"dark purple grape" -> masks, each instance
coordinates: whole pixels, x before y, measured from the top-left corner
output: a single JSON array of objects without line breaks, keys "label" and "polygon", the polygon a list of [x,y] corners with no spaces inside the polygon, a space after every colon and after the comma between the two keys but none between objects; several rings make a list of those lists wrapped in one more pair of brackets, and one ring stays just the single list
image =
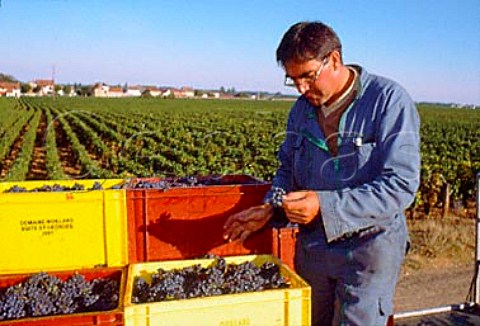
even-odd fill
[{"label": "dark purple grape", "polygon": [[132,303],[155,302],[169,300],[175,300],[199,297],[206,297],[224,294],[239,293],[249,292],[288,287],[288,283],[280,273],[279,267],[272,262],[267,262],[259,267],[251,262],[247,262],[240,264],[226,264],[226,260],[221,257],[215,256],[214,261],[210,266],[206,267],[197,264],[180,269],[168,270],[159,269],[157,272],[152,274],[150,283],[146,282],[142,277],[135,277],[132,295]]},{"label": "dark purple grape", "polygon": [[272,195],[270,199],[269,198],[269,202],[273,207],[277,207],[277,208],[282,206],[283,196],[286,195],[286,191],[285,190],[281,188],[276,186],[272,186],[271,191]]},{"label": "dark purple grape", "polygon": [[0,320],[10,320],[23,318],[96,311],[102,311],[115,309],[118,304],[119,294],[119,285],[117,281],[112,279],[102,279],[100,278],[87,281],[84,276],[76,273],[71,276],[68,280],[63,281],[56,277],[43,272],[31,276],[23,282],[16,284],[5,289],[0,289]]}]

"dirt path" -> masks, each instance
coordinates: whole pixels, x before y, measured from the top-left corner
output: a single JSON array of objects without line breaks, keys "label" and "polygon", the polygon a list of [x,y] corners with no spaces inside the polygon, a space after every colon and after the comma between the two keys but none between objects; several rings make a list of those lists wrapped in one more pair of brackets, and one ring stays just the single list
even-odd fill
[{"label": "dirt path", "polygon": [[41,119],[37,129],[36,137],[31,164],[28,175],[27,176],[27,180],[43,180],[47,179],[46,164],[46,138],[47,118],[45,114],[46,113],[42,113]]},{"label": "dirt path", "polygon": [[474,262],[454,266],[426,268],[407,274],[403,273],[397,285],[396,293],[394,301],[395,313],[450,305],[464,303],[467,297],[474,272]]},{"label": "dirt path", "polygon": [[78,161],[64,130],[60,123],[56,119],[53,125],[55,130],[57,150],[61,163],[63,169],[66,175],[74,178],[80,175],[81,171],[81,166]]},{"label": "dirt path", "polygon": [[4,178],[8,173],[10,169],[13,165],[22,148],[24,136],[30,127],[29,124],[29,120],[22,128],[22,129],[18,136],[15,140],[12,146],[8,155],[4,158],[3,162],[0,162],[0,178]]}]

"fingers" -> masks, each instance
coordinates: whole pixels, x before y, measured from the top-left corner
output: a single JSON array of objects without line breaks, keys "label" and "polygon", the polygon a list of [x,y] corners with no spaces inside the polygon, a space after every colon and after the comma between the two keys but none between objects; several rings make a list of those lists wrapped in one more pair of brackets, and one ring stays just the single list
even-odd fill
[{"label": "fingers", "polygon": [[305,219],[305,215],[300,211],[292,211],[294,212],[289,211],[285,211],[287,217],[289,221],[290,221],[293,223],[298,223],[303,224]]},{"label": "fingers", "polygon": [[244,231],[240,234],[239,239],[240,242],[244,242],[247,238],[252,232],[253,231],[247,230],[242,230]]},{"label": "fingers", "polygon": [[234,223],[239,223],[236,221],[244,219],[241,216],[241,214],[244,212],[240,212],[230,216],[224,224],[224,230],[227,230],[231,228]]},{"label": "fingers", "polygon": [[299,192],[293,192],[286,194],[288,195],[283,196],[282,205],[285,209],[292,212],[297,210],[297,211],[301,209],[305,204],[304,202],[307,197],[307,193],[302,191],[297,191]]},{"label": "fingers", "polygon": [[235,222],[235,223],[231,225],[229,229],[225,230],[223,237],[225,241],[226,240],[232,241],[238,238],[244,231],[243,225]]},{"label": "fingers", "polygon": [[296,192],[291,192],[283,196],[283,200],[289,202],[293,202],[305,199],[307,196],[307,191],[294,191]]},{"label": "fingers", "polygon": [[232,215],[228,218],[224,225],[224,230],[227,230],[231,228],[233,224],[237,223],[238,224],[245,223],[252,220],[259,219],[259,217],[257,213],[256,215],[254,211],[252,208],[248,209]]},{"label": "fingers", "polygon": [[262,205],[260,206],[256,206],[230,216],[224,224],[224,228],[223,239],[232,241],[238,238],[243,241],[252,233],[259,230],[266,224],[273,213],[271,206]]},{"label": "fingers", "polygon": [[228,218],[224,225],[224,230],[223,239],[232,241],[238,238],[244,231],[247,226],[248,221],[254,220],[255,218],[254,214],[251,214],[251,210],[247,208],[247,210],[237,213],[233,215]]},{"label": "fingers", "polygon": [[312,191],[299,191],[295,192],[292,192],[285,195],[283,200],[282,205],[285,211],[287,217],[290,221],[294,223],[305,224],[311,222],[317,215],[320,209],[318,197],[316,193]]},{"label": "fingers", "polygon": [[252,225],[248,223],[244,224],[234,223],[231,228],[224,233],[224,240],[227,240],[231,242],[238,239],[240,242],[244,242],[251,233],[253,233],[254,227],[252,227]]}]

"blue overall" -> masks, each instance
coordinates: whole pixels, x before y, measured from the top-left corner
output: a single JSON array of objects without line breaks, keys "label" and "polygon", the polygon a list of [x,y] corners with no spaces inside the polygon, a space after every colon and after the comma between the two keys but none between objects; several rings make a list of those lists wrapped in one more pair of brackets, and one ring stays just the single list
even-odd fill
[{"label": "blue overall", "polygon": [[289,191],[300,190],[317,190],[320,206],[320,214],[308,225],[301,225],[296,247],[295,265],[297,272],[312,286],[312,325],[353,325],[366,326],[385,325],[388,317],[393,311],[393,299],[395,287],[408,242],[408,235],[404,210],[412,203],[419,184],[420,163],[419,136],[419,117],[414,103],[405,90],[395,82],[369,73],[359,66],[351,66],[359,72],[360,88],[356,98],[343,114],[339,124],[337,156],[333,156],[327,147],[325,137],[317,121],[316,110],[302,95],[296,102],[289,113],[286,136],[278,155],[281,164],[271,184]]}]

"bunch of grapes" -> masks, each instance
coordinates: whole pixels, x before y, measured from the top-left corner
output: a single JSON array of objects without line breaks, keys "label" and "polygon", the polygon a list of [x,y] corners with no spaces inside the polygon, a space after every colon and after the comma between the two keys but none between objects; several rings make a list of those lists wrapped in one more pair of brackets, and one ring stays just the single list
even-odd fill
[{"label": "bunch of grapes", "polygon": [[[76,183],[70,187],[62,185],[57,184],[51,185],[46,185],[28,190],[26,188],[15,185],[8,189],[3,192],[10,193],[33,192],[53,192],[74,191],[85,190],[85,186],[77,183]],[[97,181],[95,181],[91,188],[87,190],[103,190],[101,183]]]},{"label": "bunch of grapes", "polygon": [[269,200],[269,202],[272,206],[277,208],[282,207],[283,196],[286,195],[286,191],[283,188],[275,186],[272,186],[271,189],[272,196],[271,197]]},{"label": "bunch of grapes", "polygon": [[183,188],[201,185],[197,178],[193,176],[188,177],[178,178],[167,178],[159,181],[155,181],[141,180],[133,185],[133,189],[154,189],[167,190],[173,188]]},{"label": "bunch of grapes", "polygon": [[269,289],[287,288],[289,285],[285,278],[280,274],[279,267],[272,262],[267,262],[259,267],[251,262],[247,262],[240,264],[226,264],[225,260],[220,257],[216,257],[214,263],[205,268],[198,264],[180,269],[175,269],[167,271],[159,268],[157,272],[151,275],[152,280],[150,284],[141,277],[135,277],[132,296],[132,303],[158,302],[160,301],[185,299],[199,297],[207,297],[225,294],[261,291]]},{"label": "bunch of grapes", "polygon": [[183,177],[171,177],[163,179],[159,181],[140,180],[140,181],[132,185],[132,189],[156,189],[167,190],[173,188],[185,188],[199,186],[222,185],[245,184],[257,184],[262,182],[254,179],[241,180],[243,179],[227,178],[225,179],[220,176],[207,176],[203,177],[189,176],[185,176]]},{"label": "bunch of grapes", "polygon": [[44,272],[41,272],[33,275],[23,282],[17,284],[4,289],[0,290],[0,320],[10,320],[23,318],[97,311],[103,311],[115,309],[117,307],[119,298],[119,283],[113,279],[103,279],[99,278],[87,281],[83,275],[74,273],[68,280],[64,281],[54,276]]}]

